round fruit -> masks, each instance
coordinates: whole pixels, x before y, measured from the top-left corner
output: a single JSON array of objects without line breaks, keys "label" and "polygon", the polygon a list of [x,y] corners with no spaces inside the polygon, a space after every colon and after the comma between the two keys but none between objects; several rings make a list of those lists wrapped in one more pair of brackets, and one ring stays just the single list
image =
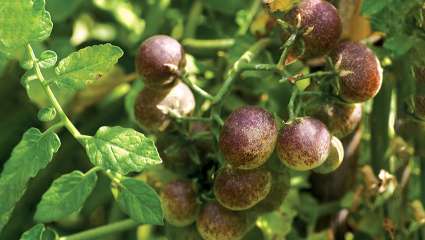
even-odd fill
[{"label": "round fruit", "polygon": [[232,210],[244,210],[252,207],[265,198],[270,191],[272,179],[270,172],[264,169],[258,169],[246,170],[234,169],[225,167],[219,170],[215,178],[213,190],[217,201],[223,206]]},{"label": "round fruit", "polygon": [[336,137],[333,136],[331,140],[331,147],[329,155],[326,161],[321,165],[317,168],[313,169],[314,172],[322,174],[327,174],[336,170],[341,164],[344,158],[344,149],[343,145],[340,140]]},{"label": "round fruit", "polygon": [[343,42],[333,51],[332,56],[333,61],[340,72],[340,90],[339,95],[345,102],[354,103],[364,102],[374,97],[380,90],[382,83],[382,69],[379,60],[372,51],[365,46],[359,43],[349,42]]},{"label": "round fruit", "polygon": [[272,172],[272,183],[270,192],[265,198],[252,208],[252,210],[260,214],[273,211],[279,209],[286,197],[289,191],[290,187],[290,177],[289,172],[287,169],[286,171]]},{"label": "round fruit", "polygon": [[425,120],[425,96],[421,95],[418,95],[414,97],[415,105],[415,115],[419,118],[423,120]]},{"label": "round fruit", "polygon": [[331,136],[325,125],[321,121],[308,117],[296,119],[280,130],[277,142],[277,151],[279,159],[288,167],[297,170],[303,171],[315,168],[321,165],[328,157],[330,149]]},{"label": "round fruit", "polygon": [[233,111],[226,120],[220,134],[219,145],[226,161],[234,167],[241,169],[251,169],[256,168],[264,164],[273,152],[275,145],[278,133],[276,124],[272,114],[262,108],[254,106],[246,106]]},{"label": "round fruit", "polygon": [[313,116],[323,122],[327,127],[330,133],[335,136],[339,138],[345,137],[354,131],[360,122],[362,117],[362,108],[361,104],[341,104],[335,103],[333,104],[323,104],[318,110],[314,110]]},{"label": "round fruit", "polygon": [[294,8],[289,12],[285,19],[288,23],[294,26],[297,26],[300,16],[300,27],[304,30],[304,34],[303,38],[305,51],[303,57],[308,58],[320,57],[326,54],[337,44],[342,32],[342,23],[337,10],[333,5],[326,1],[322,0],[303,0]]},{"label": "round fruit", "polygon": [[179,82],[173,87],[168,89],[164,89],[144,88],[139,94],[135,103],[135,116],[142,126],[149,130],[156,131],[162,131],[166,129],[170,123],[171,119],[168,114],[172,111],[174,113],[181,116],[186,116],[191,114],[195,107],[195,100],[193,95],[188,86],[181,82]]},{"label": "round fruit", "polygon": [[167,221],[169,223],[176,226],[186,226],[192,224],[196,219],[197,215],[199,211],[199,205],[197,201],[197,197],[196,192],[192,183],[188,181],[179,180],[175,180],[170,182],[165,185],[161,192],[161,203],[165,218]]},{"label": "round fruit", "polygon": [[240,212],[231,211],[223,207],[219,204],[215,202],[210,202],[202,209],[198,217],[197,222],[197,228],[199,232],[203,239],[208,240],[237,240],[242,238],[248,229],[248,226],[246,218],[244,214]]},{"label": "round fruit", "polygon": [[149,38],[140,45],[136,59],[136,68],[139,74],[143,75],[145,84],[160,86],[167,84],[175,80],[175,72],[172,70],[182,70],[186,64],[185,57],[185,53],[183,48],[177,40],[165,35],[157,35]]}]

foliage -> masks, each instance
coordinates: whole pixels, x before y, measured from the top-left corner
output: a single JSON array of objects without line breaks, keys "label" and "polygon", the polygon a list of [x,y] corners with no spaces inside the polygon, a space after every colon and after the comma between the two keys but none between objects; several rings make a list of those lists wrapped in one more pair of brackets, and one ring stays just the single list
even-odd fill
[{"label": "foliage", "polygon": [[[181,227],[172,226],[164,216],[159,195],[164,184],[175,179],[187,179],[196,187],[197,203],[201,207],[215,198],[212,188],[219,168],[231,165],[220,149],[220,134],[226,119],[237,108],[253,104],[267,110],[282,132],[287,131],[290,122],[309,115],[325,104],[347,104],[341,96],[341,79],[355,73],[341,69],[341,60],[324,56],[313,59],[303,59],[308,42],[303,40],[316,30],[288,24],[288,12],[302,2],[297,0],[209,0],[91,0],[4,0],[0,6],[0,109],[3,114],[0,124],[0,239],[44,240],[125,239],[201,239],[195,225]],[[423,97],[420,69],[425,67],[425,3],[421,0],[331,0],[342,19],[343,28],[352,31],[342,36],[347,40],[359,40],[373,50],[384,71],[382,85],[378,94],[362,104],[362,119],[353,133],[341,139],[344,145],[344,160],[337,170],[329,174],[288,169],[276,153],[267,155],[267,162],[260,168],[271,172],[271,176],[290,172],[290,187],[283,189],[284,199],[272,212],[254,208],[238,212],[249,224],[245,239],[425,239],[425,137],[425,126],[418,113],[420,105],[416,97]],[[171,90],[151,85],[136,73],[135,59],[138,47],[145,39],[158,34],[166,34],[178,40],[186,51],[186,69],[166,65],[173,82],[182,81],[191,88],[196,100],[196,108],[188,116],[173,110],[173,104],[157,111],[171,123],[164,131],[148,129],[139,123],[134,108],[140,92],[150,90],[158,95]],[[241,139],[225,146],[232,148],[251,144]],[[234,130],[248,129],[252,135],[258,134],[258,128],[234,128]],[[303,147],[297,147],[294,154],[304,160],[307,153],[297,153]],[[223,219],[232,222],[231,211]]]}]

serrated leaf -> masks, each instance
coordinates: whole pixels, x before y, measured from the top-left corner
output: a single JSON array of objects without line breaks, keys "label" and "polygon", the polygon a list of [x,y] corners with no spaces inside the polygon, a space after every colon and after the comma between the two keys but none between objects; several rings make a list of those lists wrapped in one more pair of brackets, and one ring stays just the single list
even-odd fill
[{"label": "serrated leaf", "polygon": [[53,51],[49,50],[45,50],[47,51],[44,51],[40,54],[39,65],[42,68],[49,68],[55,66],[55,65],[57,61],[57,54]]},{"label": "serrated leaf", "polygon": [[71,54],[67,57],[60,61],[58,65],[55,69],[57,76],[57,83],[59,87],[64,87],[78,90],[83,88],[91,82],[95,81],[108,72],[123,54],[123,52],[120,48],[109,44],[98,45],[87,47]]},{"label": "serrated leaf", "polygon": [[391,50],[394,55],[398,57],[399,56],[403,55],[409,51],[414,45],[415,41],[414,37],[411,37],[407,35],[400,33],[392,36],[387,39],[384,43],[384,48]]},{"label": "serrated leaf", "polygon": [[35,215],[35,220],[41,222],[49,222],[59,220],[75,212],[77,212],[83,207],[84,203],[96,185],[97,180],[97,176],[95,172],[93,172],[87,175],[79,171],[75,171],[68,174],[66,174],[55,180],[47,192],[43,195],[42,199],[38,205]]},{"label": "serrated leaf", "polygon": [[48,228],[47,228],[42,224],[38,224],[36,225],[27,231],[23,233],[20,239],[21,240],[53,240],[57,239],[57,234],[52,230]]},{"label": "serrated leaf", "polygon": [[125,212],[134,220],[137,222],[147,224],[154,224],[163,225],[163,214],[158,194],[146,183],[140,180],[129,178],[124,178],[119,184],[117,188],[117,192],[116,199],[119,205],[122,209]]},{"label": "serrated leaf", "polygon": [[51,21],[50,14],[45,9],[45,0],[3,0],[0,9],[0,50],[8,55],[15,55],[18,50],[23,48],[27,44],[31,42],[41,41],[45,39],[50,35],[53,25]]},{"label": "serrated leaf", "polygon": [[147,138],[142,134],[132,129],[119,127],[100,127],[94,137],[89,136],[82,138],[83,143],[91,162],[96,166],[126,175],[130,172],[139,172],[147,167],[159,164],[162,162],[152,139]]},{"label": "serrated leaf", "polygon": [[13,150],[11,156],[7,162],[5,163],[3,171],[0,177],[0,197],[1,201],[0,208],[0,231],[7,223],[17,201],[21,198],[25,191],[27,182],[38,173],[41,169],[45,168],[52,159],[55,152],[57,152],[60,146],[60,141],[55,132],[49,132],[41,133],[37,128],[30,128],[23,136],[23,137],[19,143]]}]

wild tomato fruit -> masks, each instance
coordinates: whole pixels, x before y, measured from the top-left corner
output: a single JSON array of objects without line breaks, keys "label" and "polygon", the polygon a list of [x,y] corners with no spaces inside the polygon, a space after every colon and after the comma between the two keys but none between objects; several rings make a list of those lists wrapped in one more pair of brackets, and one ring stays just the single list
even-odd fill
[{"label": "wild tomato fruit", "polygon": [[179,70],[183,69],[186,63],[185,58],[185,51],[178,41],[166,35],[157,35],[149,38],[140,45],[136,59],[136,68],[139,74],[143,75],[145,84],[150,85],[162,86],[169,84],[175,80],[175,74],[173,70]]},{"label": "wild tomato fruit", "polygon": [[362,44],[351,42],[343,42],[338,45],[331,55],[334,62],[341,74],[339,83],[340,87],[339,92],[340,97],[345,101],[351,103],[357,103],[364,102],[374,97],[379,91],[381,87],[383,75],[381,66],[379,60],[371,50]]},{"label": "wild tomato fruit", "polygon": [[219,141],[220,149],[224,156],[225,160],[235,168],[244,169],[251,169],[256,168],[264,164],[273,152],[277,137],[278,132],[276,124],[272,114],[262,108],[254,106],[247,106],[238,109],[231,113],[229,117],[227,118],[221,131]]},{"label": "wild tomato fruit", "polygon": [[228,168],[221,168],[218,172],[215,178],[213,190],[217,201],[223,206],[232,210],[244,210],[252,207],[265,198],[270,191],[272,182],[271,173],[264,169],[260,169],[244,170]]},{"label": "wild tomato fruit", "polygon": [[281,130],[278,137],[277,146],[277,151],[279,159],[287,166],[290,168],[301,171],[309,170],[317,167],[324,163],[329,154],[330,148],[331,136],[325,125],[320,121],[316,119],[308,117],[295,119],[284,127]]}]

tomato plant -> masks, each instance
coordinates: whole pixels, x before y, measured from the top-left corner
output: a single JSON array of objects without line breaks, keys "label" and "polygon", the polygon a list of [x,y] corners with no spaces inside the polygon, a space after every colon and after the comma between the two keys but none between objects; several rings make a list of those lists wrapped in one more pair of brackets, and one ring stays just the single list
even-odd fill
[{"label": "tomato plant", "polygon": [[161,0],[3,0],[0,6],[0,109],[3,114],[0,120],[0,239],[51,240],[129,239],[134,240],[191,239],[220,240],[327,239],[425,239],[425,21],[425,3],[421,0],[249,0],[183,0],[179,1]]}]

